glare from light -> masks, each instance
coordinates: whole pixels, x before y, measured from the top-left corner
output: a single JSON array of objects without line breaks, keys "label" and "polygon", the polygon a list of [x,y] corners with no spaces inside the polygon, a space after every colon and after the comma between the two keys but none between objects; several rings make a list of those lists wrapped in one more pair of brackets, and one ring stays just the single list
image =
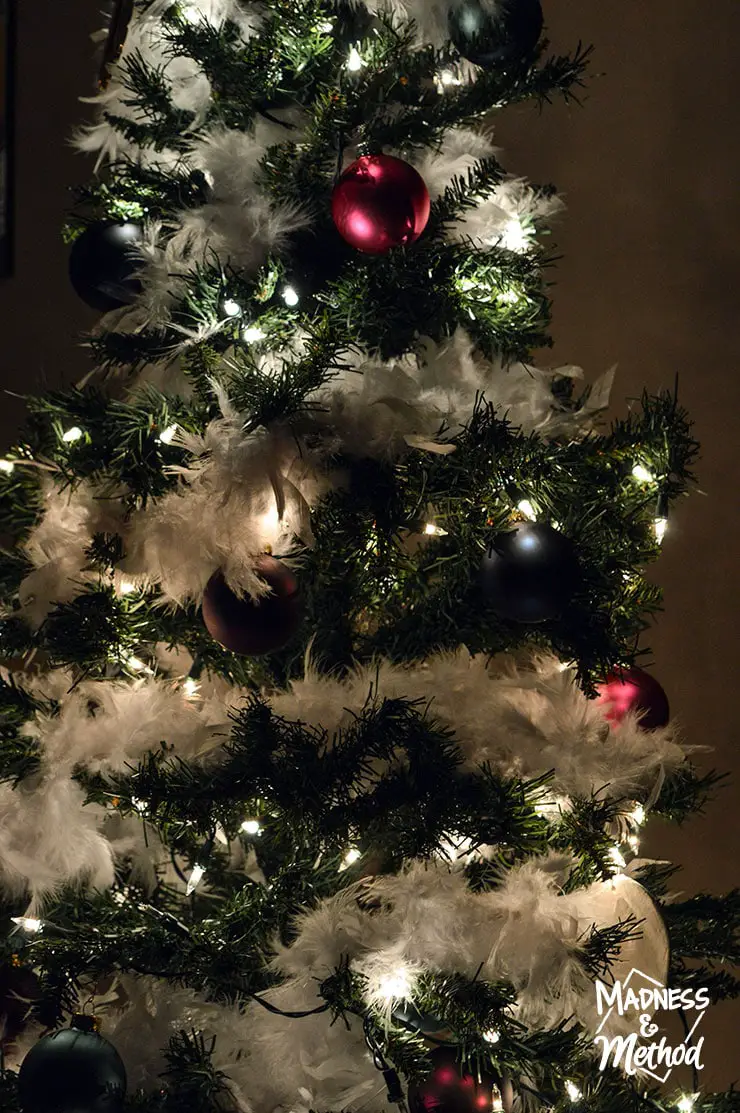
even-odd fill
[{"label": "glare from light", "polygon": [[223,303],[223,312],[230,317],[238,316],[242,311],[241,305],[233,299],[226,299]]},{"label": "glare from light", "polygon": [[641,803],[637,803],[630,814],[630,818],[635,825],[640,826],[645,823],[647,816],[646,810]]},{"label": "glare from light", "polygon": [[74,426],[65,432],[62,437],[62,440],[67,443],[72,443],[80,439],[83,435],[82,429],[76,426]]},{"label": "glare from light", "polygon": [[195,697],[199,690],[200,685],[198,683],[193,677],[186,677],[182,686],[186,698],[191,699]]},{"label": "glare from light", "polygon": [[344,869],[349,867],[359,860],[362,856],[362,852],[356,847],[350,847],[345,854],[342,863]]},{"label": "glare from light", "polygon": [[136,585],[132,580],[122,579],[119,585],[119,593],[122,595],[130,594],[136,590]]},{"label": "glare from light", "polygon": [[31,917],[12,917],[11,919],[14,924],[28,934],[36,934],[41,932],[43,927],[43,922],[39,919]]},{"label": "glare from light", "polygon": [[659,544],[663,542],[668,526],[668,521],[666,517],[655,518],[654,527],[656,537]]},{"label": "glare from light", "polygon": [[147,668],[146,663],[134,655],[131,655],[126,662],[129,668],[135,671],[142,671]]},{"label": "glare from light", "polygon": [[513,252],[522,253],[526,252],[530,246],[531,236],[530,230],[525,229],[518,217],[513,217],[507,223],[499,239],[499,245],[504,248]]},{"label": "glare from light", "polygon": [[266,337],[266,333],[262,329],[257,326],[247,326],[242,332],[242,338],[248,343],[252,343],[260,341]]},{"label": "glare from light", "polygon": [[206,872],[204,867],[198,864],[196,864],[193,868],[187,882],[186,891],[186,896],[191,895],[197,888]]},{"label": "glare from light", "polygon": [[0,471],[10,475],[14,470],[15,465],[12,461],[5,459],[0,459]]},{"label": "glare from light", "polygon": [[620,872],[627,864],[625,859],[619,847],[615,845],[609,852],[609,857],[613,865],[613,869],[615,873]]},{"label": "glare from light", "polygon": [[180,15],[187,21],[191,23],[197,23],[203,18],[203,14],[201,10],[196,4],[190,3],[181,3],[180,8]]},{"label": "glare from light", "polygon": [[381,978],[378,984],[378,996],[386,1002],[399,999],[408,999],[412,993],[412,987],[407,968],[399,966]]},{"label": "glare from light", "polygon": [[424,527],[424,533],[428,536],[447,536],[448,532],[434,523],[430,522],[427,522]]},{"label": "glare from light", "polygon": [[285,303],[288,307],[295,307],[300,301],[299,295],[293,286],[287,286],[283,291],[282,296]]},{"label": "glare from light", "polygon": [[488,1043],[493,1044],[497,1044],[500,1039],[500,1035],[499,1031],[495,1029],[491,1029],[483,1034],[483,1039]]},{"label": "glare from light", "polygon": [[565,1084],[565,1089],[568,1097],[571,1102],[579,1101],[583,1096],[582,1092],[572,1081],[568,1080]]},{"label": "glare from light", "polygon": [[241,830],[248,835],[259,835],[261,828],[261,826],[258,820],[254,819],[247,819],[241,825]]},{"label": "glare from light", "polygon": [[654,482],[654,476],[643,464],[636,464],[631,471],[634,478],[641,482]]},{"label": "glare from light", "polygon": [[696,1100],[695,1095],[690,1095],[686,1094],[681,1097],[677,1103],[677,1109],[682,1113],[692,1113]]},{"label": "glare from light", "polygon": [[636,835],[631,835],[627,837],[627,842],[631,850],[636,856],[639,852],[640,846],[640,838]]},{"label": "glare from light", "polygon": [[357,72],[363,68],[365,64],[357,48],[354,45],[351,49],[347,60],[346,67],[350,72]]},{"label": "glare from light", "polygon": [[536,512],[532,504],[529,500],[525,499],[518,503],[517,508],[524,516],[530,520],[535,521],[537,516]]},{"label": "glare from light", "polygon": [[330,34],[333,30],[333,23],[329,21],[324,21],[318,25],[319,32],[326,34]]},{"label": "glare from light", "polygon": [[436,81],[437,89],[440,94],[444,93],[445,89],[456,86],[460,86],[463,82],[450,71],[445,70],[436,76]]},{"label": "glare from light", "polygon": [[177,424],[172,424],[163,430],[159,435],[158,440],[165,445],[171,444],[178,430]]}]

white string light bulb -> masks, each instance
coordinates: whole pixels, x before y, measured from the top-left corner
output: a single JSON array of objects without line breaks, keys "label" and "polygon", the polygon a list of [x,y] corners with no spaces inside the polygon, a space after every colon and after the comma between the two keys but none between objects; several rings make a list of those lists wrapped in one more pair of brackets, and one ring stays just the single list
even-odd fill
[{"label": "white string light bulb", "polygon": [[72,443],[80,439],[83,435],[82,428],[75,426],[63,433],[62,440],[67,443]]},{"label": "white string light bulb", "polygon": [[658,543],[662,543],[666,533],[668,525],[668,520],[664,517],[659,517],[655,519],[654,525],[655,533]]},{"label": "white string light bulb", "polygon": [[646,810],[641,803],[637,803],[634,808],[629,817],[635,825],[640,826],[645,823],[647,816]]},{"label": "white string light bulb", "polygon": [[241,305],[233,299],[224,299],[223,306],[223,312],[230,317],[238,316],[242,311]]},{"label": "white string light bulb", "polygon": [[5,459],[0,459],[0,472],[7,474],[11,474],[14,470],[15,465],[13,461]]},{"label": "white string light bulb", "polygon": [[346,64],[346,68],[351,72],[356,72],[362,69],[365,64],[356,46],[353,46],[350,51]]},{"label": "white string light bulb", "polygon": [[132,580],[124,579],[120,581],[118,590],[121,595],[130,594],[136,590],[136,585]]},{"label": "white string light bulb", "polygon": [[194,678],[190,677],[186,677],[182,685],[185,696],[188,699],[192,699],[197,695],[200,686]]},{"label": "white string light bulb", "polygon": [[502,1096],[500,1091],[497,1086],[493,1086],[491,1098],[491,1107],[492,1113],[502,1113],[504,1108]]},{"label": "white string light bulb", "polygon": [[282,293],[282,297],[285,303],[289,307],[295,307],[299,302],[300,298],[298,293],[293,286],[290,285],[285,287]]},{"label": "white string light bulb", "polygon": [[172,424],[163,430],[159,435],[157,439],[162,443],[166,445],[171,444],[178,430],[177,424]]},{"label": "white string light bulb", "polygon": [[241,830],[248,835],[259,835],[261,828],[261,826],[258,820],[254,819],[246,819],[241,825]]},{"label": "white string light bulb", "polygon": [[248,343],[258,342],[266,337],[266,334],[260,327],[251,325],[243,329],[242,334],[242,338]]},{"label": "white string light bulb", "polygon": [[696,1095],[684,1094],[677,1103],[677,1109],[682,1113],[692,1113],[696,1099]]},{"label": "white string light bulb", "polygon": [[412,993],[412,987],[408,971],[405,966],[399,966],[381,978],[378,984],[378,996],[387,1002],[398,999],[408,999]]},{"label": "white string light bulb", "polygon": [[428,536],[447,536],[449,532],[432,522],[427,522],[424,527],[424,534]]},{"label": "white string light bulb", "polygon": [[499,245],[504,248],[513,252],[520,253],[527,251],[530,243],[530,233],[523,225],[521,221],[518,217],[513,217],[509,219],[499,239]]},{"label": "white string light bulb", "polygon": [[494,1044],[498,1043],[500,1039],[500,1033],[495,1028],[483,1033],[483,1038],[487,1043]]},{"label": "white string light bulb", "polygon": [[43,928],[43,921],[37,918],[21,916],[19,917],[12,917],[10,921],[23,931],[29,934],[37,934],[41,932]]},{"label": "white string light bulb", "polygon": [[537,516],[535,509],[530,501],[525,498],[518,503],[517,508],[524,516],[530,520],[535,521]]},{"label": "white string light bulb", "polygon": [[636,464],[632,470],[632,476],[640,482],[654,482],[654,476],[643,464]]},{"label": "white string light bulb", "polygon": [[324,21],[318,25],[318,31],[325,34],[330,34],[333,30],[333,23],[330,21]]},{"label": "white string light bulb", "polygon": [[204,867],[198,864],[196,864],[193,868],[188,879],[186,887],[186,896],[191,895],[197,888],[206,872]]},{"label": "white string light bulb", "polygon": [[618,845],[616,845],[611,848],[608,855],[613,865],[612,867],[615,873],[619,873],[622,869],[626,867],[626,861]]},{"label": "white string light bulb", "polygon": [[569,1080],[565,1082],[565,1089],[568,1097],[571,1102],[579,1101],[583,1096],[582,1091],[571,1081]]}]

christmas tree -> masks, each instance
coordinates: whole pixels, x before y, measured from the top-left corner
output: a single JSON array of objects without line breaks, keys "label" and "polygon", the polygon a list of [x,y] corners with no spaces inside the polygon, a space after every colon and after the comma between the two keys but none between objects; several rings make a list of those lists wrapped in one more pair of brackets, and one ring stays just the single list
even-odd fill
[{"label": "christmas tree", "polygon": [[[697,447],[675,390],[644,397],[608,426],[611,371],[588,386],[578,367],[548,368],[534,353],[548,345],[551,222],[562,206],[554,188],[513,176],[492,142],[492,109],[579,94],[590,52],[551,53],[537,0],[118,0],[101,40],[100,87],[76,145],[98,160],[69,214],[70,281],[99,317],[76,387],[28,399],[27,426],[0,464],[3,608],[0,626],[0,888],[2,904],[0,1109],[26,1113],[268,1113],[517,1110],[726,1112],[740,1109],[739,1096],[702,1091],[700,1019],[709,1004],[739,993],[740,895],[677,897],[672,866],[640,857],[640,831],[651,814],[680,822],[702,808],[720,778],[696,770],[641,641],[662,599],[644,572],[659,554],[674,502],[691,490]],[[665,1012],[680,1015],[686,1036],[661,1038]]]}]

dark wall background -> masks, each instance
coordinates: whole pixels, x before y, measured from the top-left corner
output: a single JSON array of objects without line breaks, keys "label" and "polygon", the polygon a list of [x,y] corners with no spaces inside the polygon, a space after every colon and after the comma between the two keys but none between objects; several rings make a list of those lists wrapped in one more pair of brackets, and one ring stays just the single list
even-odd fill
[{"label": "dark wall background", "polygon": [[[734,780],[707,814],[680,831],[652,827],[646,851],[685,863],[675,887],[689,893],[706,886],[720,892],[740,883],[738,665],[740,534],[737,449],[740,379],[735,360],[740,229],[737,62],[740,45],[740,2],[729,0],[543,0],[553,46],[564,51],[580,40],[596,46],[584,108],[558,103],[541,114],[529,105],[503,112],[497,131],[508,168],[538,182],[555,181],[569,205],[555,236],[562,254],[555,293],[554,360],[578,363],[593,374],[618,361],[615,411],[643,388],[670,387],[679,374],[681,400],[692,413],[704,448],[699,477],[706,497],[694,496],[672,520],[656,575],[665,588],[666,610],[651,639],[656,673],[668,691],[688,739],[715,752],[700,758],[704,765],[734,771]],[[34,391],[77,379],[88,365],[73,336],[95,318],[74,296],[66,280],[66,251],[58,235],[68,186],[89,174],[89,164],[65,145],[71,128],[82,117],[78,97],[94,91],[93,51],[88,36],[100,23],[98,0],[37,0],[36,4],[19,3],[16,275],[0,286],[0,381],[8,391]],[[738,1029],[740,1005],[713,1008],[705,1022],[705,1087],[721,1087],[740,1077]],[[5,396],[0,418],[2,442],[10,440],[22,409],[17,399]]]}]

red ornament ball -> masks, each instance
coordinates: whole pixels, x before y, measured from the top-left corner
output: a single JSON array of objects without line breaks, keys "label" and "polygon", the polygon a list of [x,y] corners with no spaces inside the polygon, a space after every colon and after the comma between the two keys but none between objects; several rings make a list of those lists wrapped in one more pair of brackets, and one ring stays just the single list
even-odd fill
[{"label": "red ornament ball", "polygon": [[499,1080],[487,1072],[473,1072],[462,1067],[457,1058],[455,1049],[437,1048],[431,1054],[433,1069],[423,1082],[409,1088],[409,1105],[411,1113],[493,1113],[494,1099],[499,1097]]},{"label": "red ornament ball", "polygon": [[669,702],[665,692],[656,679],[642,669],[635,667],[616,673],[609,673],[604,683],[596,686],[599,692],[597,703],[604,705],[606,719],[615,724],[619,724],[628,712],[633,711],[640,715],[639,726],[646,731],[665,726],[670,718]]},{"label": "red ornament ball", "polygon": [[214,573],[205,588],[202,609],[204,623],[212,637],[225,648],[238,654],[254,656],[273,652],[283,647],[295,633],[302,619],[302,609],[297,579],[278,559],[263,554],[256,562],[255,570],[271,589],[271,593],[256,601],[248,597],[240,598],[228,586],[220,569]]},{"label": "red ornament ball", "polygon": [[346,169],[335,186],[332,196],[332,217],[339,232],[345,241],[358,250],[370,254],[385,254],[393,248],[416,241],[424,230],[430,215],[430,197],[425,182],[417,170],[403,160],[389,155],[380,154],[360,157]]}]

